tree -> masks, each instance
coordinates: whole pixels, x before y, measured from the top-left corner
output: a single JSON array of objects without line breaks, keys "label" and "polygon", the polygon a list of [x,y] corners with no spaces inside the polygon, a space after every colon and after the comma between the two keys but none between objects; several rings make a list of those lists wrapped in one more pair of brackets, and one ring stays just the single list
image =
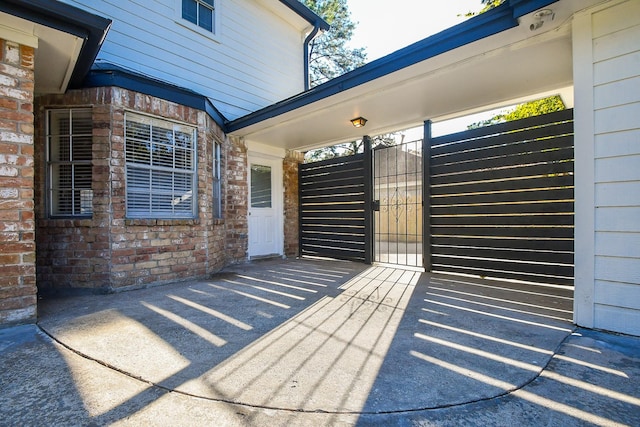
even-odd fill
[{"label": "tree", "polygon": [[[309,151],[305,153],[305,162],[312,162],[338,157],[348,156],[364,152],[364,144],[362,139],[354,141]],[[405,136],[397,132],[393,133],[380,135],[371,138],[372,144],[372,148],[383,146],[391,146],[396,145],[396,136],[403,140]]]},{"label": "tree", "polygon": [[545,98],[521,104],[516,106],[511,109],[497,114],[489,119],[471,124],[466,128],[473,129],[509,121],[513,121],[566,109],[566,108],[560,96],[556,95]]},{"label": "tree", "polygon": [[494,8],[502,4],[506,0],[481,0],[481,2],[484,6],[483,7],[480,11],[476,12],[469,12],[465,14],[466,17],[470,17],[478,15]]},{"label": "tree", "polygon": [[366,53],[364,48],[349,49],[346,45],[351,38],[357,24],[351,20],[351,16],[347,4],[347,0],[300,0],[309,8],[324,19],[331,27],[328,31],[315,38],[309,45],[309,61],[310,87],[316,86],[365,64],[366,60]]},{"label": "tree", "polygon": [[511,111],[504,114],[504,121],[514,121],[538,115],[547,114],[552,112],[564,110],[566,108],[560,96],[556,95],[550,97],[528,102],[517,106]]},{"label": "tree", "polygon": [[[469,125],[467,129],[472,129],[508,121],[513,121],[530,117],[549,113],[562,110],[566,108],[560,97],[556,95],[518,105],[511,110],[500,113],[489,119]],[[481,0],[483,7],[479,12],[470,12],[465,15],[469,17],[481,14],[501,5],[506,0]]]}]

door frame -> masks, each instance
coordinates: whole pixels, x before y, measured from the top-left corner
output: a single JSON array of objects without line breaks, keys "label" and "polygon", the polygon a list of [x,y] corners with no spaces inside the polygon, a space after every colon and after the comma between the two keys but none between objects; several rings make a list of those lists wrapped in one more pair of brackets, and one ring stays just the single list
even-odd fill
[{"label": "door frame", "polygon": [[[248,239],[247,253],[249,259],[258,257],[273,255],[284,256],[284,207],[283,164],[284,154],[277,150],[267,150],[257,144],[249,147],[247,158],[247,217]],[[251,165],[255,163],[271,167],[272,175],[272,203],[273,211],[276,216],[276,240],[274,244],[275,252],[269,253],[256,253],[255,247],[252,247],[252,231],[250,225],[250,216],[252,211],[251,204]]]}]

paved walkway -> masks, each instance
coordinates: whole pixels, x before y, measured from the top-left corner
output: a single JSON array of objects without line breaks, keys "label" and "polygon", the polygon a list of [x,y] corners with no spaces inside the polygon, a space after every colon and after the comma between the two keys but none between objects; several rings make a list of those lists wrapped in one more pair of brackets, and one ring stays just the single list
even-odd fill
[{"label": "paved walkway", "polygon": [[640,425],[640,338],[625,337],[575,328],[571,323],[571,291],[556,287],[526,286],[338,262],[307,260],[279,260],[236,266],[206,281],[182,283],[117,294],[42,300],[39,324],[0,330],[0,425],[172,425],[259,426],[410,425],[441,426],[476,425]]}]

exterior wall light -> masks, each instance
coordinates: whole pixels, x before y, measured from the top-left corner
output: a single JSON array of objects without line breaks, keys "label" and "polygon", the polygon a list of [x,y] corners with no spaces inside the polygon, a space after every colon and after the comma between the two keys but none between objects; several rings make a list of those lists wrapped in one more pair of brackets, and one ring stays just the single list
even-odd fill
[{"label": "exterior wall light", "polygon": [[367,119],[366,119],[362,117],[358,117],[350,120],[354,127],[359,128],[365,126]]},{"label": "exterior wall light", "polygon": [[534,31],[538,29],[543,25],[546,20],[554,21],[555,15],[553,11],[549,9],[543,9],[533,14],[534,22],[530,26],[530,31]]}]

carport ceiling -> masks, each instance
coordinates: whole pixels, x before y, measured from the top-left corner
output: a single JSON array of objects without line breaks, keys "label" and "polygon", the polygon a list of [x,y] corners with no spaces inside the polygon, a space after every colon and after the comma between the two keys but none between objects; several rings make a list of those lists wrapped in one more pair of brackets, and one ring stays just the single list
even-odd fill
[{"label": "carport ceiling", "polygon": [[63,93],[67,87],[75,66],[84,41],[81,37],[5,13],[0,12],[0,18],[3,30],[12,32],[11,39],[15,39],[17,33],[19,42],[35,48],[35,71],[36,93]]},{"label": "carport ceiling", "polygon": [[2,0],[0,4],[0,37],[35,49],[34,68],[35,91],[37,95],[51,93],[64,93],[68,87],[76,87],[80,85],[96,56],[111,24],[111,20],[98,16],[62,2],[53,2],[49,0]]},{"label": "carport ceiling", "polygon": [[[563,93],[566,102],[572,107],[572,47],[570,18],[578,8],[587,4],[566,0],[548,6],[555,15],[553,20],[547,19],[541,28],[532,31],[529,26],[535,22],[534,11],[518,19],[518,26],[435,56],[327,97],[234,130],[230,134],[260,143],[287,149],[306,150],[356,139],[365,134],[373,135],[420,125],[428,119],[435,122],[490,108],[509,105],[515,102],[533,98],[540,94]],[[355,129],[349,121],[359,115],[368,119],[366,127]]]}]

